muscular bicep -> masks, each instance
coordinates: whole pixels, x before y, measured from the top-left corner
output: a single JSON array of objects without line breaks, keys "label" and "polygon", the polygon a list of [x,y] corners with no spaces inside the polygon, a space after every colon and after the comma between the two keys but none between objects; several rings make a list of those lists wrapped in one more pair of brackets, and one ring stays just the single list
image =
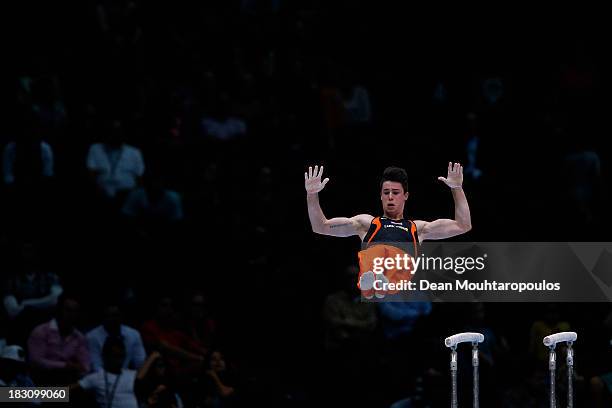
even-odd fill
[{"label": "muscular bicep", "polygon": [[364,231],[366,231],[373,217],[366,214],[362,214],[349,218],[345,217],[337,217],[324,221],[322,234],[338,237],[346,237],[356,235],[363,235]]},{"label": "muscular bicep", "polygon": [[418,235],[420,240],[438,240],[453,237],[467,232],[470,229],[463,226],[456,221],[451,219],[439,219],[430,222],[424,221],[415,221],[417,228]]}]

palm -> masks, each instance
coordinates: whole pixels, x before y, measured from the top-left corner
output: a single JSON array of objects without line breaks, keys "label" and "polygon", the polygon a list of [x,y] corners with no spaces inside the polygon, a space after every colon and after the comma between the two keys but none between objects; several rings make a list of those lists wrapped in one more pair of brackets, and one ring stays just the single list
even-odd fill
[{"label": "palm", "polygon": [[454,163],[449,162],[447,176],[446,178],[440,176],[438,179],[443,182],[447,185],[452,188],[459,188],[462,186],[463,178],[463,167],[458,163]]},{"label": "palm", "polygon": [[305,171],[305,188],[308,194],[314,194],[320,192],[325,186],[329,180],[329,177],[321,181],[323,170],[323,166],[315,166],[314,171],[312,167],[309,167],[309,171],[306,173]]}]

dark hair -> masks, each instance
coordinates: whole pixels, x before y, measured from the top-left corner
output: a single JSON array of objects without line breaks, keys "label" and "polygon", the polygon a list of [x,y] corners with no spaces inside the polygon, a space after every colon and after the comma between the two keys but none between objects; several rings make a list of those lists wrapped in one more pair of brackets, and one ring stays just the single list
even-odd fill
[{"label": "dark hair", "polygon": [[100,302],[99,309],[100,310],[104,312],[108,309],[112,307],[115,307],[121,310],[123,309],[122,301],[118,298],[120,297],[112,295],[104,299]]},{"label": "dark hair", "polygon": [[68,291],[64,291],[57,299],[56,306],[56,310],[59,311],[62,309],[67,301],[70,300],[76,302],[80,307],[80,299],[72,292]]},{"label": "dark hair", "polygon": [[215,352],[220,353],[222,357],[225,362],[225,353],[221,349],[216,347],[213,345],[210,349],[208,353],[205,357],[203,366],[207,369],[209,369],[212,363],[212,356]]},{"label": "dark hair", "polygon": [[383,183],[386,181],[399,182],[402,186],[405,194],[408,190],[408,178],[406,170],[402,168],[396,167],[391,166],[386,168],[383,173],[380,183],[380,188],[382,188]]},{"label": "dark hair", "polygon": [[115,348],[120,348],[125,354],[125,347],[122,336],[108,336],[104,343],[102,351],[102,355],[106,358],[110,356],[112,352]]}]

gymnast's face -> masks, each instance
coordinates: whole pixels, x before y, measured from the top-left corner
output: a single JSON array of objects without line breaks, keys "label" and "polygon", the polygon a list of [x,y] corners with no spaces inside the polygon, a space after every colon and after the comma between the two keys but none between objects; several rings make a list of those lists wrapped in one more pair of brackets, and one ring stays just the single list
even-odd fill
[{"label": "gymnast's face", "polygon": [[404,191],[401,182],[386,181],[382,184],[381,193],[381,199],[384,215],[392,219],[402,218],[405,202],[408,199],[409,193]]}]

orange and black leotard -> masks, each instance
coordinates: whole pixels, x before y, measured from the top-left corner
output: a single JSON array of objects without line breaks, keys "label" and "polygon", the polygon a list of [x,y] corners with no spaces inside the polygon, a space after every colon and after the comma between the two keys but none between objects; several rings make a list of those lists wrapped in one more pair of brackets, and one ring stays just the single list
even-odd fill
[{"label": "orange and black leotard", "polygon": [[[363,240],[363,249],[359,252],[360,276],[369,271],[373,271],[375,258],[391,258],[395,259],[398,254],[401,258],[406,254],[414,258],[418,257],[419,240],[416,225],[413,221],[404,219],[398,220],[393,220],[384,216],[374,218]],[[396,283],[402,280],[410,280],[412,277],[411,268],[405,269],[399,269],[393,268],[385,270],[384,274],[388,281]],[[364,293],[364,297],[371,297],[372,293]],[[388,291],[384,293],[395,293],[398,291]]]},{"label": "orange and black leotard", "polygon": [[415,258],[418,254],[418,235],[416,226],[413,221],[404,219],[398,220],[392,220],[384,216],[382,217],[375,217],[372,221],[370,227],[363,240],[364,245],[368,247],[378,243],[385,243],[392,244],[396,246],[400,246],[407,251]]}]

